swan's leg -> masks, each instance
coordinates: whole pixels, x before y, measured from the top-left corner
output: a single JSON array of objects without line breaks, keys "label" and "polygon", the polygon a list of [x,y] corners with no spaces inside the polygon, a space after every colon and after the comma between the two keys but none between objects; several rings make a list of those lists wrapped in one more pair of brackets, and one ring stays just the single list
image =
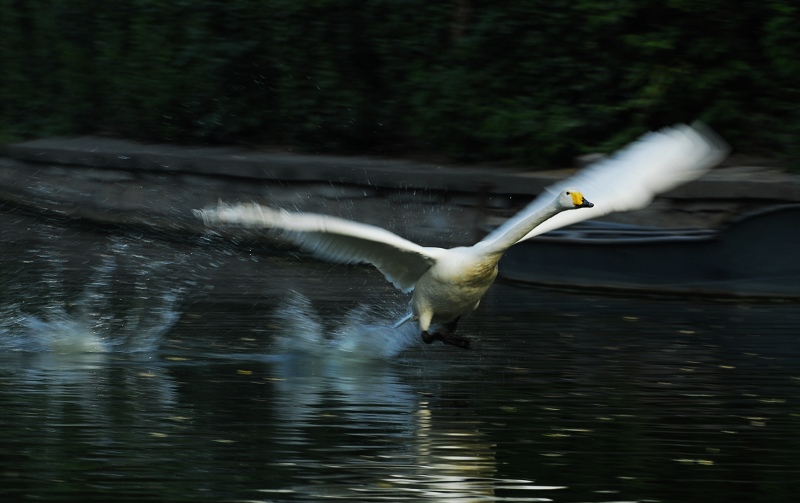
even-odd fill
[{"label": "swan's leg", "polygon": [[426,331],[422,331],[421,334],[422,339],[426,344],[430,344],[436,340],[441,340],[441,335],[437,332],[433,333],[435,334],[430,334],[426,329]]},{"label": "swan's leg", "polygon": [[461,316],[459,316],[450,322],[444,324],[443,327],[446,331],[448,333],[453,334],[455,331],[460,320]]},{"label": "swan's leg", "polygon": [[436,331],[440,333],[440,337],[443,343],[466,349],[470,348],[471,341],[467,338],[459,336],[454,333],[460,319],[460,316],[443,326],[444,331]]}]

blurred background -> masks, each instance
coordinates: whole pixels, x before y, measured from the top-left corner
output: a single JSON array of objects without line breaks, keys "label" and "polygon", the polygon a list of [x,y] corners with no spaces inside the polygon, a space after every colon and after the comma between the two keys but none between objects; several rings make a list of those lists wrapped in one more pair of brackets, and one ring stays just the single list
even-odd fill
[{"label": "blurred background", "polygon": [[646,130],[681,121],[704,120],[722,134],[738,152],[770,157],[795,170],[800,169],[800,86],[800,6],[793,0],[576,0],[572,2],[460,0],[433,2],[425,0],[133,0],[113,2],[38,0],[1,0],[0,15],[0,143],[50,135],[105,134],[146,141],[167,141],[196,144],[234,144],[312,152],[363,153],[467,162],[487,161],[544,166],[562,164],[583,153],[617,148]]}]

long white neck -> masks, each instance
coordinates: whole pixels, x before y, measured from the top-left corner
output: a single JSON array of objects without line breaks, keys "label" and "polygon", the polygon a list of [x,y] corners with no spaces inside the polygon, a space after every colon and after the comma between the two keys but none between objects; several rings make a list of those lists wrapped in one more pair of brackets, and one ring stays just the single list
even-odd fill
[{"label": "long white neck", "polygon": [[523,210],[487,236],[480,242],[474,245],[487,255],[502,255],[509,248],[520,240],[533,229],[550,218],[564,210],[558,203],[558,199],[555,199],[534,213],[528,214]]}]

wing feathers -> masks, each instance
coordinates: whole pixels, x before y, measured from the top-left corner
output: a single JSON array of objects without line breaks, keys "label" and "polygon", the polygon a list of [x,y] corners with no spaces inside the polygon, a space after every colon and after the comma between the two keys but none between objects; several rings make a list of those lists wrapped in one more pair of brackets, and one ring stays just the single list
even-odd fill
[{"label": "wing feathers", "polygon": [[287,238],[320,259],[346,264],[367,262],[373,264],[399,289],[405,292],[412,290],[417,280],[435,261],[440,249],[420,246],[382,228],[338,218],[308,213],[292,213],[263,206],[254,203],[230,205],[220,202],[216,208],[194,211],[206,223],[226,223],[278,230]]},{"label": "wing feathers", "polygon": [[491,233],[486,239],[501,235],[517,221],[545,206],[563,188],[574,187],[581,191],[588,200],[595,204],[593,208],[566,211],[554,216],[528,233],[522,240],[578,222],[602,216],[613,212],[628,211],[646,207],[655,196],[701,176],[725,158],[729,151],[728,145],[709,128],[702,124],[696,123],[691,126],[680,125],[643,135],[640,139],[612,156],[596,163],[570,177],[551,186],[518,214]]}]

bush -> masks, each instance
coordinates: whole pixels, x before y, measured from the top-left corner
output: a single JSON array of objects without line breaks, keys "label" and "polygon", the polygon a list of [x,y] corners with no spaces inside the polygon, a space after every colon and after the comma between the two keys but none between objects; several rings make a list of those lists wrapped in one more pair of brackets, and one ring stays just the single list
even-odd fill
[{"label": "bush", "polygon": [[680,121],[706,120],[741,150],[797,159],[800,112],[797,78],[800,74],[800,11],[793,0],[705,0],[641,0],[552,2],[533,0],[427,2],[422,0],[231,0],[132,0],[121,2],[0,0],[0,133],[5,140],[35,136],[105,132],[146,140],[213,143],[240,142],[287,145],[311,151],[375,151],[393,155],[424,152],[463,161],[508,161],[540,164],[563,163],[579,152],[617,147],[645,130]]}]

